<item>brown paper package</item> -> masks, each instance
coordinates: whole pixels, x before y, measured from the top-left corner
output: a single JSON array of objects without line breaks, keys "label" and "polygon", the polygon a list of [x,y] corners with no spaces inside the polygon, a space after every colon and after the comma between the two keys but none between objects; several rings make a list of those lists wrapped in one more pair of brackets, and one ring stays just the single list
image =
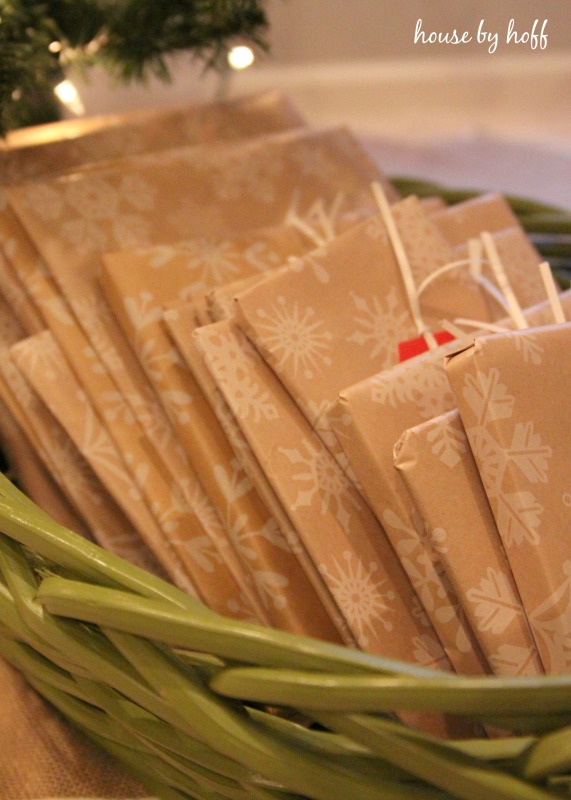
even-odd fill
[{"label": "brown paper package", "polygon": [[476,339],[473,345],[447,358],[446,369],[487,496],[547,672],[557,674],[571,671],[571,659],[567,645],[571,623],[570,603],[571,575],[571,485],[569,476],[571,408],[567,382],[562,380],[571,341],[571,322],[540,328],[514,331]]},{"label": "brown paper package", "polygon": [[[11,189],[27,228],[50,268],[50,275],[38,275],[37,261],[32,252],[18,264],[31,295],[39,296],[43,315],[103,420],[114,419],[110,431],[122,452],[141,451],[133,460],[132,475],[140,479],[143,462],[152,455],[142,453],[139,442],[144,432],[155,446],[151,464],[159,459],[185,493],[185,500],[204,525],[216,519],[215,529],[205,531],[210,537],[218,536],[220,525],[213,508],[208,515],[202,514],[204,496],[188,464],[182,458],[173,431],[130,350],[103,302],[97,281],[98,253],[108,247],[168,239],[189,232],[188,223],[192,219],[195,231],[206,235],[230,224],[233,231],[258,222],[263,211],[275,222],[294,200],[300,207],[325,191],[333,198],[341,188],[353,193],[379,175],[350,136],[339,131],[322,134],[284,134],[238,146],[189,148],[123,160],[120,165],[36,184],[33,188]],[[137,484],[159,520],[169,515],[173,501],[166,490],[157,495],[162,482],[158,479]],[[168,197],[170,213],[155,214],[154,201],[161,196]],[[312,174],[309,164],[319,155],[320,174]],[[70,249],[75,236],[80,236],[80,249]],[[62,290],[70,306],[64,304],[56,291]],[[256,167],[255,178],[249,174],[249,164]]]},{"label": "brown paper package", "polygon": [[194,104],[75,119],[10,132],[4,141],[0,143],[0,186],[34,179],[41,175],[67,172],[98,162],[111,160],[122,156],[171,148],[183,144],[195,144],[216,140],[232,140],[299,127],[304,124],[302,117],[287,97],[277,91],[268,91],[254,95],[222,102]]},{"label": "brown paper package", "polygon": [[[303,257],[292,267],[277,271],[236,296],[236,322],[262,355],[326,445],[345,468],[346,462],[328,423],[327,413],[342,387],[396,363],[398,342],[415,337],[416,327],[409,307],[402,277],[382,220],[372,216],[333,241]],[[429,577],[425,574],[433,556],[418,539],[416,557],[403,559],[410,578],[417,588],[425,609],[452,661],[460,671],[481,671],[484,663],[452,590],[436,559]],[[434,225],[417,198],[411,197],[392,206],[392,212],[415,278],[419,282],[437,268],[454,260],[454,251]],[[474,285],[455,276],[441,280],[427,291],[423,299],[424,320],[435,327],[443,317],[457,314],[484,319],[496,318],[500,313]],[[500,200],[493,196],[480,203],[484,210],[495,207]],[[471,220],[470,213],[458,207],[456,214]],[[398,543],[401,533],[396,533],[392,540]]]},{"label": "brown paper package", "polygon": [[[418,592],[424,592],[428,603],[438,584],[433,580],[434,565],[419,556],[416,543],[425,533],[410,497],[394,467],[393,452],[396,440],[408,429],[456,408],[457,404],[450,388],[444,367],[444,356],[457,349],[458,345],[453,342],[438,349],[384,371],[344,390],[330,413],[330,419],[338,439],[359,482],[364,496],[377,517],[392,536],[392,540],[401,558],[412,562],[409,567],[410,573],[418,575],[415,583]],[[545,302],[527,311],[528,320],[535,325],[551,323],[552,313],[549,304]],[[571,308],[571,291],[561,296],[562,304],[568,313]]]},{"label": "brown paper package", "polygon": [[457,409],[406,430],[395,446],[395,464],[407,488],[432,547],[436,550],[492,672],[499,675],[538,675],[544,672],[522,603]]}]

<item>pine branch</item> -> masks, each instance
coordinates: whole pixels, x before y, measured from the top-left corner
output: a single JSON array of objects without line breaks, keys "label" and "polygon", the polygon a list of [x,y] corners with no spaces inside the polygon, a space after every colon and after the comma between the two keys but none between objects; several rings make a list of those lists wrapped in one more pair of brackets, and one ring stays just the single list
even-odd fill
[{"label": "pine branch", "polygon": [[115,77],[125,82],[143,81],[152,76],[168,82],[171,78],[167,57],[186,52],[209,68],[219,67],[232,42],[238,39],[266,51],[267,18],[259,0],[111,0],[0,0],[0,137],[12,128],[43,121],[44,116],[51,117],[57,105],[53,96],[53,88],[64,76],[67,63],[91,65],[100,63]]}]

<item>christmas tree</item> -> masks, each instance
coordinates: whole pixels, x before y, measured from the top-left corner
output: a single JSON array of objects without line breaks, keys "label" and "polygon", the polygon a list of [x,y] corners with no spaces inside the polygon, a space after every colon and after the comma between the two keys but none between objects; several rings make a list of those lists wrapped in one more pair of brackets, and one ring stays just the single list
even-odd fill
[{"label": "christmas tree", "polygon": [[103,65],[114,76],[124,81],[144,80],[153,75],[167,82],[170,78],[168,57],[186,51],[209,67],[221,67],[228,49],[236,40],[266,50],[267,17],[259,0],[114,0],[0,0],[0,137],[16,127],[54,120],[59,114],[58,102],[53,90],[64,78],[68,69],[98,64]]}]

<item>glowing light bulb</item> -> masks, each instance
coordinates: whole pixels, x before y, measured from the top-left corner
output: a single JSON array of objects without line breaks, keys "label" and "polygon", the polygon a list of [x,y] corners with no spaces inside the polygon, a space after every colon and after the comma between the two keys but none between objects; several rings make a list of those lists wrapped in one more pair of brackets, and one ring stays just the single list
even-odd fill
[{"label": "glowing light bulb", "polygon": [[61,52],[62,48],[62,44],[57,41],[53,41],[49,44],[48,49],[50,52],[55,54]]},{"label": "glowing light bulb", "polygon": [[85,113],[85,109],[76,88],[72,82],[66,79],[57,84],[54,89],[54,93],[60,101],[76,115],[81,115]]},{"label": "glowing light bulb", "polygon": [[227,59],[231,68],[237,70],[241,70],[251,66],[255,58],[253,50],[249,47],[244,45],[240,45],[232,48],[228,53]]}]

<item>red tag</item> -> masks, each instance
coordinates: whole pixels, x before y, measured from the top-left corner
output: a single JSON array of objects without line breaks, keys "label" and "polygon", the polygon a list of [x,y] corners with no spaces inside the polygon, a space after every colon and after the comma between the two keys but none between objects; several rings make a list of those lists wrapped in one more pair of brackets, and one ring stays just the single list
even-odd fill
[{"label": "red tag", "polygon": [[[425,337],[418,337],[413,339],[403,341],[398,344],[398,348],[399,362],[402,362],[428,351],[428,346]],[[455,340],[455,337],[447,331],[438,331],[433,334],[434,338],[439,345]]]}]

